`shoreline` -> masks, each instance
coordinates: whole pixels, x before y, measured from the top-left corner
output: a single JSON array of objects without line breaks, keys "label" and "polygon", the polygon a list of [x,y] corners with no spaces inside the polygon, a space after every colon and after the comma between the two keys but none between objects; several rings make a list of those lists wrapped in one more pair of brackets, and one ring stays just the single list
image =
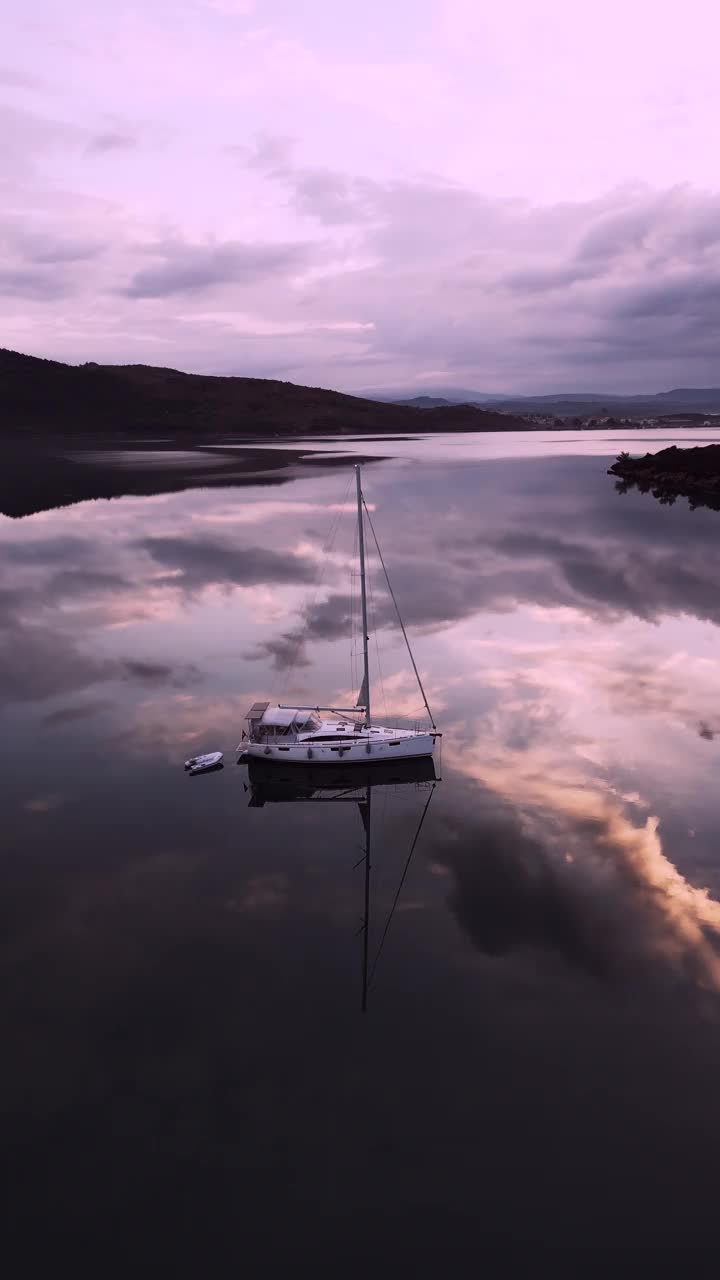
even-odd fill
[{"label": "shoreline", "polygon": [[[282,485],[302,472],[346,466],[346,459],[304,447],[273,448],[256,440],[240,440],[232,447],[212,442],[173,438],[138,441],[136,437],[78,437],[43,439],[43,448],[11,443],[3,447],[3,464],[0,470],[0,514],[15,519],[90,500],[177,493],[192,489]],[[383,460],[379,452],[360,455],[358,460],[367,464]],[[130,460],[117,457],[126,451],[134,455]]]},{"label": "shoreline", "polygon": [[618,492],[624,493],[635,487],[642,493],[650,492],[662,505],[671,505],[679,497],[686,497],[691,507],[706,506],[720,510],[720,444],[711,443],[684,449],[674,445],[653,454],[648,453],[640,458],[633,458],[627,453],[621,453],[607,472],[618,480]]}]

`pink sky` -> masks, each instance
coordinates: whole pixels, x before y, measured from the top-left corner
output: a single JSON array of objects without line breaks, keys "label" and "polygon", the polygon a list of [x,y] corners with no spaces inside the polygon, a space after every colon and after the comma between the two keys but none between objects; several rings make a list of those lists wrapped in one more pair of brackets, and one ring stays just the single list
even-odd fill
[{"label": "pink sky", "polygon": [[710,0],[579,5],[563,0],[509,0],[494,11],[471,0],[409,0],[353,6],[310,0],[160,0],[100,7],[80,0],[38,0],[6,17],[0,63],[0,316],[2,345],[66,360],[142,361],[210,372],[274,376],[350,389],[459,386],[485,390],[640,390],[715,383],[720,309],[720,177],[715,132],[720,106],[716,60],[720,13]]}]

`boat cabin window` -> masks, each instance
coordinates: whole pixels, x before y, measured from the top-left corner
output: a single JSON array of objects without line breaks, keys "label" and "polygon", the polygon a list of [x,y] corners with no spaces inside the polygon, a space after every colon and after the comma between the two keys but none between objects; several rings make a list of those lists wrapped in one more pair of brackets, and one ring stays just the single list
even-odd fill
[{"label": "boat cabin window", "polygon": [[276,725],[263,723],[262,720],[255,720],[251,722],[251,731],[253,738],[257,741],[275,740],[281,738],[295,738],[298,733],[314,733],[321,727],[321,721],[315,712],[310,712],[298,712],[293,721],[287,724]]}]

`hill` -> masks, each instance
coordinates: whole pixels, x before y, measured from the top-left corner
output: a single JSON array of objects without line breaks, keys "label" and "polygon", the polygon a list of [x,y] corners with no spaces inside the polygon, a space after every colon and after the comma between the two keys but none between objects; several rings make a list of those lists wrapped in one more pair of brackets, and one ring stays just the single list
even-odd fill
[{"label": "hill", "polygon": [[600,393],[583,391],[547,393],[530,395],[490,394],[459,388],[435,387],[431,395],[405,390],[392,393],[367,393],[374,399],[397,403],[412,404],[425,409],[432,404],[472,404],[488,409],[522,415],[541,415],[561,418],[584,417],[605,417],[651,418],[665,416],[671,411],[684,416],[691,412],[705,415],[720,412],[720,388],[676,388],[668,391],[637,394]]},{"label": "hill", "polygon": [[506,396],[452,386],[435,386],[423,392],[416,387],[400,387],[396,389],[364,390],[364,397],[384,402],[397,403],[413,403],[418,399],[433,399],[443,403],[492,403],[502,401]]},{"label": "hill", "polygon": [[457,404],[424,409],[369,400],[336,392],[265,379],[198,375],[145,365],[107,366],[92,364],[72,366],[0,349],[0,431],[4,436],[134,434],[160,430],[171,434],[218,435],[237,434],[297,436],[321,433],[394,433],[515,430],[528,426],[524,419],[495,410]]},{"label": "hill", "polygon": [[664,392],[657,393],[655,398],[659,400],[669,400],[687,405],[714,405],[720,407],[720,388],[679,388]]},{"label": "hill", "polygon": [[558,417],[591,416],[603,418],[665,418],[671,413],[678,417],[694,413],[701,417],[720,412],[720,389],[680,389],[643,395],[628,395],[585,393],[546,395],[534,397],[507,397],[492,403],[486,402],[485,406],[523,414],[548,414]]},{"label": "hill", "polygon": [[400,400],[394,403],[403,404],[422,409],[426,409],[440,407],[446,407],[454,403],[466,403],[464,402],[450,400],[439,397],[433,397],[424,395],[420,395],[406,400]]}]

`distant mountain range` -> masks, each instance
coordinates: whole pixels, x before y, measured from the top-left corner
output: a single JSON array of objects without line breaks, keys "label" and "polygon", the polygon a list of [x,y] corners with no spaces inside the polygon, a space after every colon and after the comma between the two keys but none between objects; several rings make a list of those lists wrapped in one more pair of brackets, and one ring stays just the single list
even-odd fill
[{"label": "distant mountain range", "polygon": [[200,436],[242,434],[285,437],[321,434],[381,434],[524,429],[528,422],[508,412],[462,404],[446,404],[423,412],[408,405],[384,403],[327,390],[265,379],[195,375],[146,365],[104,366],[93,363],[74,366],[0,349],[0,434],[16,438],[31,435],[94,435],[155,433]]},{"label": "distant mountain range", "polygon": [[720,408],[720,388],[684,388],[643,396],[626,397],[593,393],[563,393],[533,397],[490,397],[463,389],[447,389],[441,394],[376,399],[267,379],[197,375],[146,365],[113,366],[90,363],[74,366],[0,349],[0,431],[4,436],[51,435],[164,434],[220,437],[235,434],[286,437],[325,434],[371,435],[435,432],[521,430],[531,426],[526,415],[537,414],[559,418],[668,417],[696,414],[695,421]]},{"label": "distant mountain range", "polygon": [[378,394],[377,399],[426,409],[465,403],[486,406],[520,414],[546,414],[563,417],[599,415],[604,416],[641,417],[684,412],[720,412],[720,387],[710,388],[678,388],[662,392],[631,395],[590,392],[562,392],[547,394],[519,396],[482,393],[461,388],[436,388],[433,393],[385,392]]}]

